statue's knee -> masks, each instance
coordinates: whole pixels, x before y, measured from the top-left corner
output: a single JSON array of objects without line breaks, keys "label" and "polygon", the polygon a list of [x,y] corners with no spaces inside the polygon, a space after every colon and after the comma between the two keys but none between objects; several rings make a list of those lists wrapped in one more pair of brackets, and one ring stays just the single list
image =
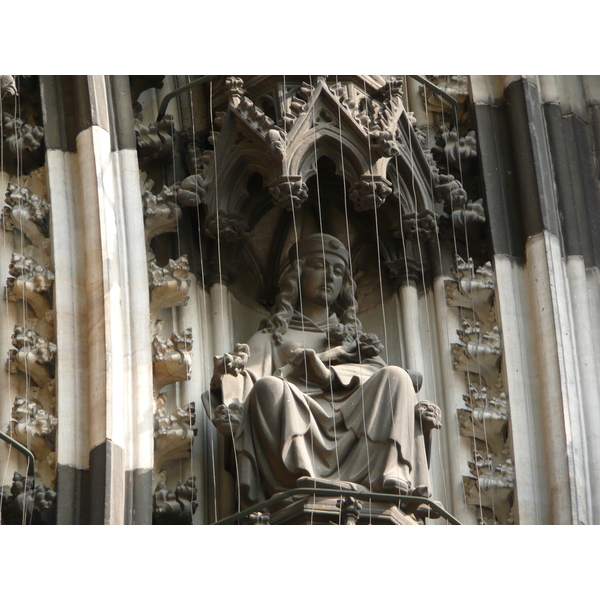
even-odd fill
[{"label": "statue's knee", "polygon": [[382,369],[383,375],[388,378],[392,381],[396,381],[400,383],[405,382],[411,383],[410,377],[406,371],[400,367],[393,365],[388,365]]},{"label": "statue's knee", "polygon": [[253,387],[253,391],[254,401],[262,404],[269,403],[273,403],[277,401],[281,398],[283,391],[283,381],[277,377],[267,376],[257,381]]}]

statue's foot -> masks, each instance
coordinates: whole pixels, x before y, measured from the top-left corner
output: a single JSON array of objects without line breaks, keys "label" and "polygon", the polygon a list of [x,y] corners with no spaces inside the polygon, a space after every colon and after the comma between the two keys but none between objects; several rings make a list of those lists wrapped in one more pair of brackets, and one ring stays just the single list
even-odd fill
[{"label": "statue's foot", "polygon": [[428,487],[426,486],[419,486],[410,490],[408,495],[414,496],[417,497],[427,498],[431,497],[431,493]]},{"label": "statue's foot", "polygon": [[338,480],[332,480],[323,478],[319,478],[304,476],[297,479],[296,486],[300,488],[312,488],[334,490],[347,490],[359,492],[368,492],[369,490],[365,487],[356,483]]},{"label": "statue's foot", "polygon": [[403,480],[396,478],[386,478],[383,483],[382,490],[383,493],[391,494],[404,495],[410,495],[410,488],[409,483]]}]

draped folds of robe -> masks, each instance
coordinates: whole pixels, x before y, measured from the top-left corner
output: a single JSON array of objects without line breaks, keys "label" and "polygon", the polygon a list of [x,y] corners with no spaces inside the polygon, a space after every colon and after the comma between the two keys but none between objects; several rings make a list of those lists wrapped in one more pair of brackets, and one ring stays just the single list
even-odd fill
[{"label": "draped folds of robe", "polygon": [[[409,489],[430,485],[423,435],[414,415],[416,395],[408,374],[400,367],[388,366],[378,357],[367,359],[360,364],[350,363],[331,366],[334,374],[332,385],[324,390],[306,381],[296,370],[294,377],[279,371],[288,364],[291,351],[296,348],[312,348],[318,353],[327,350],[326,323],[311,323],[298,315],[293,318],[281,344],[277,344],[272,332],[259,331],[249,340],[250,356],[244,372],[236,376],[227,375],[222,379],[223,403],[243,406],[241,423],[234,440],[242,502],[247,505],[258,502],[280,491],[297,487],[297,478],[305,476],[360,484],[375,492],[391,491],[384,488],[384,482],[399,481]],[[339,323],[337,316],[331,315],[327,324]]]}]

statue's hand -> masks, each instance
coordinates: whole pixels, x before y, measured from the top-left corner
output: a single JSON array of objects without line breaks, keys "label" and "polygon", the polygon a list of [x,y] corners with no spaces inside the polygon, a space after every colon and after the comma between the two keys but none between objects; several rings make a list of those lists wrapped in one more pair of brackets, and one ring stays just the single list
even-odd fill
[{"label": "statue's hand", "polygon": [[415,405],[415,417],[418,422],[420,422],[423,430],[434,429],[441,429],[441,410],[439,406],[427,400],[423,400]]},{"label": "statue's hand", "polygon": [[249,346],[246,344],[236,344],[232,353],[226,353],[221,356],[216,356],[213,358],[214,364],[213,376],[210,385],[213,390],[222,388],[222,378],[226,373],[237,377],[243,370],[248,361],[250,354]]},{"label": "statue's hand", "polygon": [[332,374],[330,370],[319,357],[314,349],[306,348],[298,348],[291,351],[291,355],[289,360],[289,364],[295,367],[295,373],[301,377],[305,377],[310,382],[315,384],[324,389],[330,384]]},{"label": "statue's hand", "polygon": [[220,433],[227,437],[233,437],[239,428],[240,426],[243,414],[243,407],[233,403],[228,406],[223,404],[216,407],[214,411],[213,422]]},{"label": "statue's hand", "polygon": [[326,365],[356,362],[358,355],[356,351],[356,343],[352,346],[339,346],[333,347],[317,355],[320,360]]}]

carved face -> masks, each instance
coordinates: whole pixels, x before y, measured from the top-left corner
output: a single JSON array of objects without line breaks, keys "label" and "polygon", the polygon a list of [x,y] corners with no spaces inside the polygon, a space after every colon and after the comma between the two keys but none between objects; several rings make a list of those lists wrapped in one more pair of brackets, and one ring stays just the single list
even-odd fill
[{"label": "carved face", "polygon": [[331,306],[337,299],[342,289],[346,265],[343,259],[336,255],[325,253],[316,253],[307,257],[303,266],[301,276],[301,288],[303,301],[323,306],[327,305]]}]

